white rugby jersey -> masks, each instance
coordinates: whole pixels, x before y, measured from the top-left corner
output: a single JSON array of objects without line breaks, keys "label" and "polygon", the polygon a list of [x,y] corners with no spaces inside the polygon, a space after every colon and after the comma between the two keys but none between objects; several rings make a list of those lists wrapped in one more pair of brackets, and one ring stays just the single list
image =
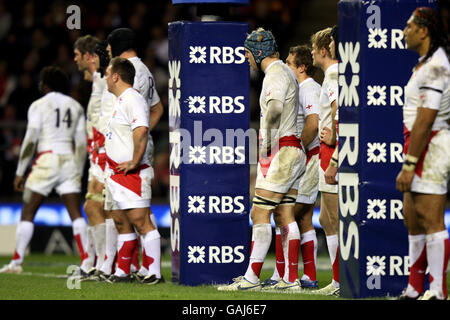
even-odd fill
[{"label": "white rugby jersey", "polygon": [[[108,129],[105,138],[105,148],[107,156],[114,161],[118,163],[132,160],[134,151],[133,134],[134,129],[141,126],[149,127],[149,116],[147,104],[144,98],[133,88],[127,88],[116,100],[111,118],[108,124]],[[148,143],[140,164],[150,164],[148,157],[149,147]]]},{"label": "white rugby jersey", "polygon": [[101,101],[100,116],[99,114],[98,128],[97,128],[105,137],[105,135],[107,131],[107,126],[112,114],[114,105],[116,100],[116,96],[112,93],[108,91],[108,88],[106,84],[105,86],[102,93]]},{"label": "white rugby jersey", "polygon": [[76,132],[82,131],[85,132],[85,123],[84,110],[78,102],[69,96],[58,92],[51,92],[32,103],[28,111],[28,121],[27,128],[31,128],[39,130],[38,142],[37,147],[37,152],[50,151],[57,154],[69,154],[73,153],[73,143]]},{"label": "white rugby jersey", "polygon": [[88,136],[91,140],[93,135],[92,127],[98,129],[101,105],[101,101],[103,93],[103,91],[106,86],[106,79],[98,72],[94,72],[93,76],[92,89],[91,95],[89,101],[86,114],[86,127]]},{"label": "white rugby jersey", "polygon": [[155,82],[152,74],[145,64],[141,60],[139,57],[136,56],[128,59],[133,65],[135,69],[135,75],[133,87],[144,97],[149,107],[151,107],[157,104],[161,100],[156,90],[155,86]]},{"label": "white rugby jersey", "polygon": [[[417,68],[414,69],[411,77],[405,89],[405,103],[403,107],[403,121],[408,131],[411,131],[417,115],[417,108],[420,107],[438,110],[432,129],[433,130],[449,129],[448,122],[450,118],[450,65],[444,49],[439,47],[430,58]],[[422,56],[419,61],[423,59]]]},{"label": "white rugby jersey", "polygon": [[[319,133],[324,127],[328,127],[331,130],[332,121],[331,116],[331,105],[333,101],[338,101],[338,65],[337,63],[328,67],[324,74],[324,78],[321,89],[319,101],[320,108],[319,129]],[[336,110],[336,119],[338,114]]]},{"label": "white rugby jersey", "polygon": [[[305,123],[306,119],[309,115],[316,114],[320,115],[319,99],[321,87],[313,78],[309,78],[302,81],[299,85],[299,106],[297,118],[297,124],[300,135],[303,130]],[[315,147],[319,146],[319,137],[317,134],[313,141],[307,146],[305,146],[306,150],[310,150]]]},{"label": "white rugby jersey", "polygon": [[[260,127],[260,132],[263,132],[266,128],[265,118],[266,119],[268,107],[268,102],[273,99],[283,102],[283,109],[281,115],[279,130],[279,138],[294,135],[299,138],[300,136],[297,125],[297,116],[299,107],[298,94],[299,88],[297,78],[291,69],[280,60],[277,61],[273,62],[264,70],[265,74],[263,81],[262,90],[260,96],[260,106],[261,110]],[[266,145],[264,140],[263,145]],[[266,137],[262,135],[263,139]]]}]

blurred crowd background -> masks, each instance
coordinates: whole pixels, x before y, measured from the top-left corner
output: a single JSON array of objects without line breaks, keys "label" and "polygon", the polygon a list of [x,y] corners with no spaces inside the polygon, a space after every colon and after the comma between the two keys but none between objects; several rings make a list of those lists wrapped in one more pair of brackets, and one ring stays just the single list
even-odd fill
[{"label": "blurred crowd background", "polygon": [[[20,202],[21,195],[14,192],[12,186],[21,144],[25,132],[28,106],[41,95],[38,90],[39,71],[46,65],[57,65],[67,73],[71,82],[71,96],[77,100],[86,108],[90,95],[91,83],[84,80],[73,60],[73,44],[78,37],[89,34],[105,39],[111,30],[120,27],[131,27],[137,35],[137,54],[153,73],[158,91],[165,109],[163,117],[153,133],[155,144],[155,178],[153,184],[153,203],[168,203],[169,168],[168,117],[168,51],[167,28],[168,23],[181,20],[198,21],[202,12],[198,7],[190,5],[172,5],[171,0],[111,1],[100,0],[90,1],[34,0],[22,1],[0,0],[0,191],[0,201]],[[248,22],[251,30],[261,26],[273,32],[277,40],[282,60],[286,58],[290,46],[307,43],[312,33],[326,27],[337,23],[337,0],[251,0],[249,7],[228,7],[222,11],[226,20]],[[258,100],[261,83],[261,74],[251,72],[251,127],[258,127],[259,111]],[[81,30],[69,30],[66,25],[66,20],[71,15],[66,13],[67,7],[74,3],[81,8]],[[83,181],[85,192],[87,180],[87,165]],[[321,81],[322,74],[316,74],[317,80]],[[51,194],[51,199],[57,199],[55,194]]]}]

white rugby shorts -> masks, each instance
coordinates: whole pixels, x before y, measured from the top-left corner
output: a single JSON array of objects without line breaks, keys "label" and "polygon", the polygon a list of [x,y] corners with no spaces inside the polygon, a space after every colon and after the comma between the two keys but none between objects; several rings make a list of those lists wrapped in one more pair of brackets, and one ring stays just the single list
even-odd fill
[{"label": "white rugby shorts", "polygon": [[47,197],[53,189],[60,195],[72,193],[81,193],[81,178],[78,167],[75,162],[73,154],[56,154],[49,151],[45,151],[40,153],[39,153],[25,182],[25,188]]},{"label": "white rugby shorts", "polygon": [[317,198],[318,192],[319,175],[318,171],[319,165],[319,154],[313,154],[307,161],[305,173],[302,177],[299,183],[298,193],[296,202],[299,203],[310,204],[314,204]]},{"label": "white rugby shorts", "polygon": [[258,162],[257,173],[255,188],[285,194],[291,189],[298,189],[299,184],[301,177],[304,173],[305,169],[306,156],[303,150],[297,147],[286,146],[280,148],[278,152],[273,157],[268,166],[261,165],[261,160]]}]

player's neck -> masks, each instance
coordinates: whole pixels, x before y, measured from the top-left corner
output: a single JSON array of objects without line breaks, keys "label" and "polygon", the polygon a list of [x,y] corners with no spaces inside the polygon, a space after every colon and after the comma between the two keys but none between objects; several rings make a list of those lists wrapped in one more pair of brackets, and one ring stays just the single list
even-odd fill
[{"label": "player's neck", "polygon": [[331,66],[337,63],[338,63],[338,61],[333,59],[328,59],[324,60],[324,61],[322,65],[322,71],[325,73],[326,70]]},{"label": "player's neck", "polygon": [[419,45],[416,51],[420,54],[418,55],[421,57],[425,56],[428,52],[430,47],[430,40],[428,36],[424,41],[421,42],[420,47]]},{"label": "player's neck", "polygon": [[311,77],[307,75],[306,72],[302,72],[304,73],[298,73],[296,74],[297,78],[299,84],[306,80],[310,78]]},{"label": "player's neck", "polygon": [[133,50],[127,50],[120,54],[120,57],[127,59],[129,59],[137,56],[136,52]]},{"label": "player's neck", "polygon": [[274,62],[280,60],[279,58],[275,58],[268,57],[264,58],[261,62],[261,70],[264,72],[269,65]]},{"label": "player's neck", "polygon": [[113,93],[117,98],[121,95],[128,89],[132,87],[132,86],[126,83],[119,83],[114,90]]}]

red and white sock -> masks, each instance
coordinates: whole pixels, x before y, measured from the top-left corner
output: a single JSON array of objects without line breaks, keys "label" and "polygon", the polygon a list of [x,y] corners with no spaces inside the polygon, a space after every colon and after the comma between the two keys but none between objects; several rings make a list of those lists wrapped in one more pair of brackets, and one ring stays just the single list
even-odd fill
[{"label": "red and white sock", "polygon": [[330,257],[330,259],[332,267],[333,277],[332,283],[336,289],[339,287],[339,253],[338,240],[338,236],[336,235],[326,236],[326,240]]},{"label": "red and white sock", "polygon": [[438,299],[447,299],[447,288],[446,275],[449,256],[449,232],[446,230],[435,233],[426,235],[426,247],[427,259],[429,268],[430,290],[436,295]]},{"label": "red and white sock", "polygon": [[317,250],[317,237],[314,229],[301,234],[301,251],[304,269],[304,273],[301,280],[307,280],[316,281],[316,272]]},{"label": "red and white sock", "polygon": [[141,240],[141,238],[138,233],[136,233],[137,241],[137,245],[134,251],[133,250],[131,265],[131,272],[135,272],[139,270],[140,268],[139,257],[140,249],[142,245]]},{"label": "red and white sock", "polygon": [[32,237],[34,230],[34,223],[27,221],[20,221],[17,226],[16,233],[16,243],[15,252],[13,258],[11,262],[16,266],[22,265],[24,258],[25,252]]},{"label": "red and white sock", "polygon": [[100,270],[109,276],[112,272],[113,266],[115,262],[117,253],[117,249],[118,233],[113,219],[105,219],[105,258],[103,262],[102,266]]},{"label": "red and white sock", "polygon": [[95,227],[87,225],[87,229],[86,232],[87,236],[86,249],[87,256],[83,261],[80,267],[83,271],[87,272],[94,266],[96,259],[95,243],[93,233],[93,228]]},{"label": "red and white sock", "polygon": [[143,256],[142,267],[147,270],[147,275],[151,275],[154,274],[157,278],[161,278],[161,238],[159,233],[157,229],[156,229],[147,233],[143,238]]},{"label": "red and white sock", "polygon": [[83,263],[84,259],[86,259],[88,255],[86,250],[87,246],[87,224],[84,218],[80,217],[72,221],[72,223],[73,235],[76,241],[79,253],[80,253],[81,263]]},{"label": "red and white sock", "polygon": [[263,263],[269,249],[272,238],[272,229],[271,224],[257,224],[252,226],[252,241],[250,258],[249,265],[244,277],[249,281],[253,283],[258,283]]},{"label": "red and white sock", "polygon": [[406,295],[412,298],[416,297],[423,292],[423,287],[427,265],[426,241],[425,234],[421,234],[417,235],[408,235],[409,250],[410,272],[409,278],[408,285],[406,289]]},{"label": "red and white sock", "polygon": [[285,270],[285,263],[283,250],[281,238],[281,231],[279,227],[275,227],[275,239],[276,259],[276,263],[273,274],[271,278],[273,280],[278,280],[279,278],[283,278]]},{"label": "red and white sock", "polygon": [[300,232],[297,224],[295,221],[281,228],[281,235],[285,264],[285,270],[283,278],[285,282],[294,283],[298,278],[298,266],[300,243]]},{"label": "red and white sock", "polygon": [[134,251],[137,245],[137,237],[136,233],[130,233],[126,234],[118,234],[118,254],[117,261],[118,265],[116,270],[115,275],[120,277],[125,276],[130,274],[130,270],[132,257]]},{"label": "red and white sock", "polygon": [[98,270],[100,270],[105,259],[106,234],[106,225],[105,223],[101,223],[94,226],[93,227],[93,236],[94,240],[95,250],[97,254],[97,259],[95,267]]}]

